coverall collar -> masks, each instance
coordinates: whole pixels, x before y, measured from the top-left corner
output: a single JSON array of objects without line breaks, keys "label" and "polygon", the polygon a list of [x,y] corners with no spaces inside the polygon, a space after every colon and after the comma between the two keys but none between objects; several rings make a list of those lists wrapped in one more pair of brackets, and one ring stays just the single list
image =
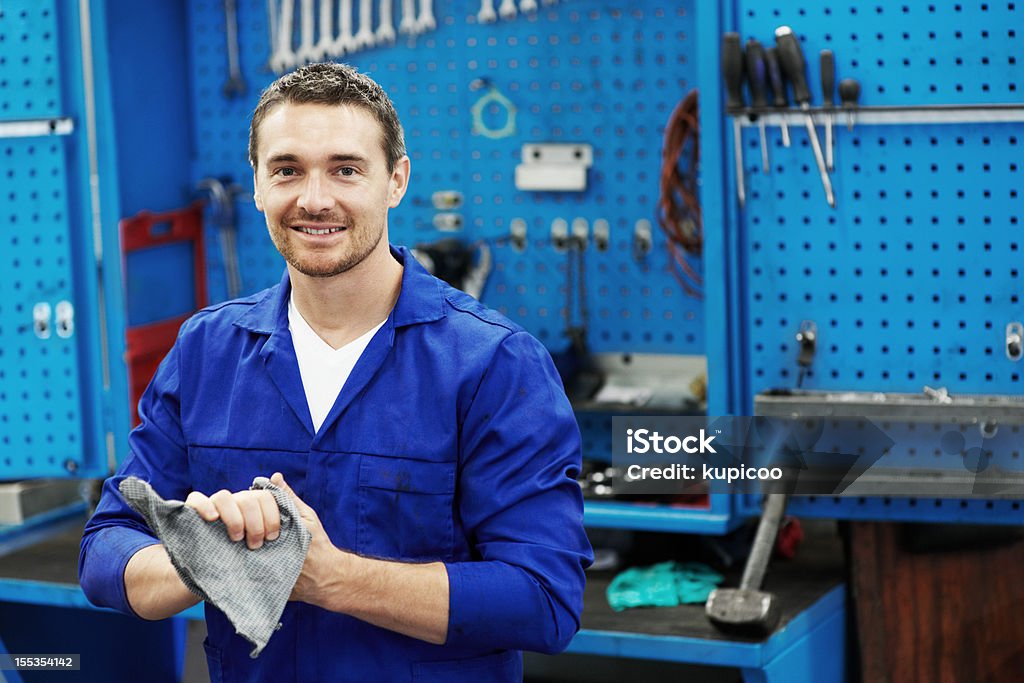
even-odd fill
[{"label": "coverall collar", "polygon": [[[393,257],[403,265],[402,287],[397,301],[390,317],[394,328],[420,323],[435,321],[445,317],[442,295],[440,285],[411,254],[407,247],[390,245],[390,250]],[[287,305],[290,295],[290,279],[286,268],[279,285],[265,291],[261,298],[235,321],[235,325],[259,334],[272,335],[276,329],[287,328]]]}]

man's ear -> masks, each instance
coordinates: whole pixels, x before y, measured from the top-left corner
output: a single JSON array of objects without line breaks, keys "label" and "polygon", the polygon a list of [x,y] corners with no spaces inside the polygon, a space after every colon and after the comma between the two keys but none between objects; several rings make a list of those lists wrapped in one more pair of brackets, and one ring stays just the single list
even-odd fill
[{"label": "man's ear", "polygon": [[394,208],[399,205],[408,187],[411,167],[411,163],[408,156],[403,156],[396,164],[390,179],[389,208]]},{"label": "man's ear", "polygon": [[254,189],[253,196],[256,208],[262,213],[264,210],[262,199],[258,187],[256,175],[256,171],[254,169],[253,178],[253,185]]}]

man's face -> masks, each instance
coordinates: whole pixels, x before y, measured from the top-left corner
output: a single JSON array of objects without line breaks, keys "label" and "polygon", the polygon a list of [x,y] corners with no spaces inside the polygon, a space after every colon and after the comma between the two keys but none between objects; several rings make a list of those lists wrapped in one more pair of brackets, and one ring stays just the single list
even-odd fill
[{"label": "man's face", "polygon": [[404,195],[409,175],[409,160],[405,156],[390,173],[381,144],[381,126],[370,113],[360,107],[285,103],[271,110],[260,125],[257,169],[254,176],[256,206],[265,216],[271,238],[289,265],[297,271],[311,277],[330,277],[347,271],[361,263],[376,250],[387,250],[387,212],[398,205]]}]

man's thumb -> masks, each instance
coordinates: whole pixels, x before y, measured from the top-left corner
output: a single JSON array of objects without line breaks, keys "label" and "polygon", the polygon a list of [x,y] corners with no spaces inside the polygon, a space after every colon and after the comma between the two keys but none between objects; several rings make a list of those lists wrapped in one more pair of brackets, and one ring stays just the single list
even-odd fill
[{"label": "man's thumb", "polygon": [[305,511],[308,507],[291,488],[285,480],[283,476],[280,472],[275,472],[270,479],[273,484],[283,490],[293,498],[300,512]]}]

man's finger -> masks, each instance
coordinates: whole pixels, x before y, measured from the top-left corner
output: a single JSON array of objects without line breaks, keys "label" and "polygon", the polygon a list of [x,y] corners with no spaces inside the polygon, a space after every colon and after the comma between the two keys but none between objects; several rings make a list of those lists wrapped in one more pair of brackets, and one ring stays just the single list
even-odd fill
[{"label": "man's finger", "polygon": [[194,509],[204,521],[211,522],[216,521],[220,517],[216,507],[207,496],[197,491],[192,491],[186,499],[185,504]]},{"label": "man's finger", "polygon": [[234,498],[242,514],[247,544],[250,549],[254,550],[262,546],[266,535],[264,513],[260,500],[264,496],[262,491],[243,491],[235,494]]},{"label": "man's finger", "polygon": [[230,539],[237,542],[243,538],[245,529],[243,516],[233,495],[228,490],[222,490],[213,494],[210,499],[217,508],[220,518],[225,525]]},{"label": "man's finger", "polygon": [[258,498],[260,504],[265,530],[265,539],[268,541],[276,540],[280,534],[280,515],[278,506],[276,501],[269,491],[264,491]]}]

